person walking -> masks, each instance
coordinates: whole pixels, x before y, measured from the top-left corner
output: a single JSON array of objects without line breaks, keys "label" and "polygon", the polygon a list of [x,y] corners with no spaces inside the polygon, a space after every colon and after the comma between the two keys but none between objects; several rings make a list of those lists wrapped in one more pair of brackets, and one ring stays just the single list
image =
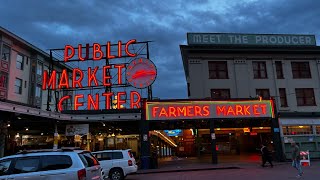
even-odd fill
[{"label": "person walking", "polygon": [[300,162],[300,149],[298,145],[294,142],[291,143],[292,149],[292,165],[294,168],[298,170],[298,174],[297,176],[298,178],[302,176],[303,173],[302,168]]},{"label": "person walking", "polygon": [[272,158],[271,153],[268,149],[266,145],[267,144],[262,144],[261,152],[262,156],[262,165],[260,166],[265,167],[266,167],[265,165],[266,161],[267,163],[268,161],[271,166],[272,169],[273,167]]}]

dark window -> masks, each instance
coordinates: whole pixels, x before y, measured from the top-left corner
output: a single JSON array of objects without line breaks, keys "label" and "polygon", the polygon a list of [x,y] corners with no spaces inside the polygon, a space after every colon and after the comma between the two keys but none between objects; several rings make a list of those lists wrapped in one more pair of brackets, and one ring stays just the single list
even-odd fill
[{"label": "dark window", "polygon": [[28,66],[29,57],[26,57],[26,63]]},{"label": "dark window", "polygon": [[113,152],[112,155],[112,159],[123,159],[123,155],[122,152]]},{"label": "dark window", "polygon": [[264,99],[270,99],[270,94],[269,89],[256,89],[256,94],[260,96]]},{"label": "dark window", "polygon": [[277,77],[277,79],[284,79],[284,77],[282,63],[281,61],[277,61],[275,62]]},{"label": "dark window", "polygon": [[23,66],[24,58],[23,56],[18,54],[16,60],[16,68],[22,70],[23,70]]},{"label": "dark window", "polygon": [[10,47],[5,45],[3,45],[2,52],[2,57],[1,55],[2,59],[2,60],[9,61],[10,59]]},{"label": "dark window", "polygon": [[309,62],[291,62],[293,78],[311,78],[311,74],[309,64]]},{"label": "dark window", "polygon": [[43,171],[50,170],[64,169],[68,168],[72,166],[72,160],[69,156],[63,155],[49,155],[47,156],[43,156],[42,159],[42,166],[41,170]]},{"label": "dark window", "polygon": [[286,90],[285,88],[279,88],[280,99],[281,107],[288,107],[287,101]]},{"label": "dark window", "polygon": [[187,83],[188,96],[190,96],[190,83]]},{"label": "dark window", "polygon": [[88,152],[84,152],[86,153],[80,153],[79,156],[83,163],[84,163],[85,167],[91,167],[97,165],[99,165],[99,163],[97,159],[90,153]]},{"label": "dark window", "polygon": [[6,159],[8,160],[4,160],[0,161],[0,176],[4,175],[8,175],[9,171],[9,167],[10,167],[12,160],[10,159]]},{"label": "dark window", "polygon": [[211,89],[211,98],[216,99],[230,99],[230,89]]},{"label": "dark window", "polygon": [[22,173],[35,172],[39,170],[40,158],[38,157],[31,157],[27,158],[18,158],[15,164],[15,166],[13,170],[13,173],[16,174]]},{"label": "dark window", "polygon": [[314,91],[313,88],[296,88],[295,90],[296,94],[297,104],[299,106],[315,106],[316,104],[314,95]]},{"label": "dark window", "polygon": [[16,78],[15,83],[15,93],[18,94],[22,94],[22,80],[18,78]]},{"label": "dark window", "polygon": [[227,61],[210,61],[208,62],[209,70],[209,79],[228,79],[228,74]]},{"label": "dark window", "polygon": [[257,79],[267,79],[267,75],[266,62],[262,61],[254,61],[252,62],[253,68],[254,78]]},{"label": "dark window", "polygon": [[25,81],[25,89],[27,86],[27,81]]},{"label": "dark window", "polygon": [[7,84],[8,76],[7,74],[0,71],[0,88],[7,88]]}]

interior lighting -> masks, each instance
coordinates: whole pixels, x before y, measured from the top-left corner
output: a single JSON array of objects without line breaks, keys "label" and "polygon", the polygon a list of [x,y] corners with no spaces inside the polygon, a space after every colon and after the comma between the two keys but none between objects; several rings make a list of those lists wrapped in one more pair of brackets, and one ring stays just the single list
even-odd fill
[{"label": "interior lighting", "polygon": [[41,136],[45,135],[43,134],[45,133],[41,133]]},{"label": "interior lighting", "polygon": [[261,129],[263,129],[263,127],[258,127]]},{"label": "interior lighting", "polygon": [[299,126],[299,128],[303,128],[303,126]]},{"label": "interior lighting", "polygon": [[192,128],[190,130],[192,134],[193,136],[194,134],[194,132]]},{"label": "interior lighting", "polygon": [[12,125],[8,124],[7,127],[10,127]]},{"label": "interior lighting", "polygon": [[220,128],[217,128],[217,130],[220,130]]},{"label": "interior lighting", "polygon": [[26,128],[25,130],[28,131],[30,129]]},{"label": "interior lighting", "polygon": [[159,134],[165,139],[169,142],[175,147],[177,147],[177,145],[164,135],[160,132],[155,130],[153,131]]},{"label": "interior lighting", "polygon": [[110,136],[114,137],[116,135],[114,133]]}]

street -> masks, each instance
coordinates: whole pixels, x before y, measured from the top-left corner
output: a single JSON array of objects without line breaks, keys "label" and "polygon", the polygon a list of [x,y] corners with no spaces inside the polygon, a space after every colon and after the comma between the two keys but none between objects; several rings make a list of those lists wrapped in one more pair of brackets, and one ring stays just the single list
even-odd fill
[{"label": "street", "polygon": [[249,180],[247,179],[256,180],[271,180],[295,179],[314,180],[319,179],[320,175],[319,166],[320,168],[318,161],[317,164],[313,164],[313,166],[307,167],[303,167],[304,173],[303,177],[297,178],[297,171],[292,167],[288,164],[282,165],[278,165],[273,168],[268,167],[264,168],[256,166],[257,167],[246,167],[241,169],[225,170],[220,170],[198,171],[181,172],[163,173],[147,174],[131,175],[126,178],[128,180],[164,180],[162,179],[171,180],[192,180],[196,179],[201,180],[210,180],[214,179],[223,180],[234,180],[235,178],[238,180]]}]

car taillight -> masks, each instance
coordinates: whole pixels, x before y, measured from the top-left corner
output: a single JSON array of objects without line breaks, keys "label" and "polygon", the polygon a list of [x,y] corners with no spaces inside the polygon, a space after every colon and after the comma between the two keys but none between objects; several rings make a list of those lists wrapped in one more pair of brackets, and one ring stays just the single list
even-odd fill
[{"label": "car taillight", "polygon": [[78,180],[85,180],[86,178],[86,170],[84,169],[82,169],[78,171]]},{"label": "car taillight", "polygon": [[132,160],[128,160],[128,166],[132,166],[133,164]]},{"label": "car taillight", "polygon": [[131,152],[129,151],[128,150],[128,154],[130,158],[133,158],[133,156]]}]

